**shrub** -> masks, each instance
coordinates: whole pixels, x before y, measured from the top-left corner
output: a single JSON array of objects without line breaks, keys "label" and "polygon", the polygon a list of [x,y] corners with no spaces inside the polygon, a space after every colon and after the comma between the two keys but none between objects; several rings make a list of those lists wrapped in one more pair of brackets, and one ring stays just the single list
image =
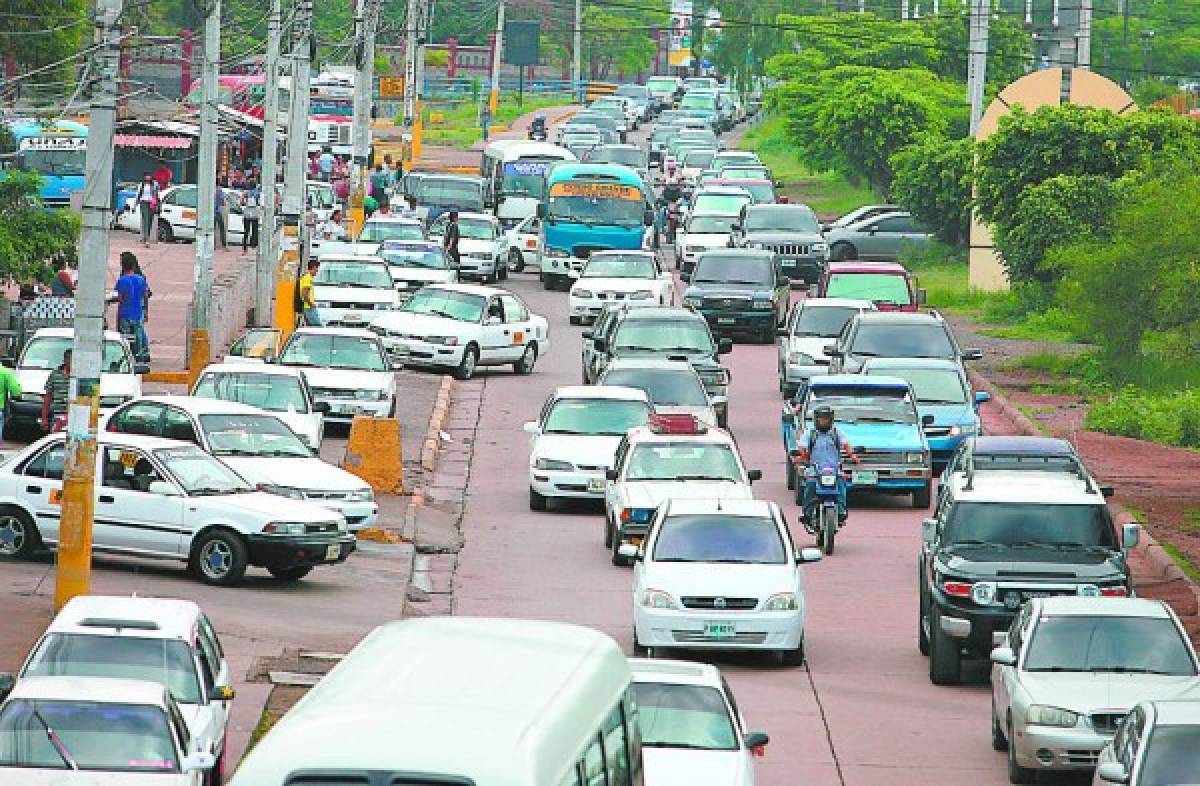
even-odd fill
[{"label": "shrub", "polygon": [[1130,437],[1183,447],[1200,448],[1200,390],[1193,389],[1164,393],[1151,393],[1127,386],[1107,400],[1095,403],[1090,409],[1086,423],[1089,428],[1106,433]]},{"label": "shrub", "polygon": [[969,226],[973,169],[973,140],[969,138],[951,141],[936,135],[928,134],[893,155],[890,162],[895,174],[891,190],[892,199],[910,211],[946,243],[960,246],[966,239]]}]

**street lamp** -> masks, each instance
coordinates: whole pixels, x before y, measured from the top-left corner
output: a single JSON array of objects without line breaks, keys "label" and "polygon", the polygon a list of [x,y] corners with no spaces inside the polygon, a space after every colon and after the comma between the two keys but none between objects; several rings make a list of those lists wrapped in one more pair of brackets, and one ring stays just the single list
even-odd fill
[{"label": "street lamp", "polygon": [[1155,31],[1151,29],[1141,31],[1144,66],[1143,66],[1146,78],[1150,78],[1152,71],[1152,43],[1155,35]]}]

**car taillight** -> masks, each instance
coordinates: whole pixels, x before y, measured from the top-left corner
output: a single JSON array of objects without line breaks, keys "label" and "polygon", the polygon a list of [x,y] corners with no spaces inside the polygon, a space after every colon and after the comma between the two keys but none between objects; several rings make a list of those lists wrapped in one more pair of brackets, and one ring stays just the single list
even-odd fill
[{"label": "car taillight", "polygon": [[1100,595],[1106,597],[1126,597],[1128,593],[1127,587],[1123,586],[1113,586],[1111,587],[1104,587],[1100,588]]},{"label": "car taillight", "polygon": [[948,595],[956,597],[970,597],[972,589],[972,584],[968,582],[950,581],[944,581],[942,584],[943,591]]}]

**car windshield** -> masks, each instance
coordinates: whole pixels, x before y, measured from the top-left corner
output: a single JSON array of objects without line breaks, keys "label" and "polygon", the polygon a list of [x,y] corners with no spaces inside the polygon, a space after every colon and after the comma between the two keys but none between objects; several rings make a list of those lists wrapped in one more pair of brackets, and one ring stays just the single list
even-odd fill
[{"label": "car windshield", "polygon": [[614,349],[618,351],[640,351],[667,352],[672,350],[684,353],[711,353],[713,349],[712,339],[705,323],[701,320],[688,318],[671,320],[659,319],[647,319],[627,320],[619,327],[614,339]]},{"label": "car windshield", "polygon": [[689,234],[728,234],[732,231],[732,227],[737,221],[737,215],[693,215],[687,223],[686,230]]},{"label": "car windshield", "polygon": [[427,206],[456,207],[468,210],[483,210],[482,186],[476,182],[434,177],[426,177],[421,180],[416,189],[416,196],[419,204]]},{"label": "car windshield", "polygon": [[82,149],[46,149],[42,150],[23,150],[16,159],[17,167],[23,170],[36,172],[43,175],[56,176],[83,176],[85,172],[85,162],[86,152]]},{"label": "car windshield", "polygon": [[1197,775],[1200,771],[1200,725],[1159,725],[1154,727],[1142,757],[1141,771],[1136,780],[1138,786],[1178,786],[1197,783]]},{"label": "car windshield", "polygon": [[877,370],[869,369],[870,373],[903,378],[911,384],[917,397],[918,403],[925,404],[964,404],[967,400],[967,391],[962,378],[958,372],[950,369],[906,369],[885,367]]},{"label": "car windshield", "polygon": [[850,354],[862,357],[890,357],[955,359],[957,354],[946,329],[940,324],[864,324],[856,331],[849,350]]},{"label": "car windshield", "polygon": [[[73,347],[73,337],[54,337],[45,336],[32,339],[26,346],[18,366],[25,369],[54,369],[62,364],[64,353]],[[127,353],[120,341],[106,340],[103,347],[103,363],[102,372],[128,374],[133,373]]]},{"label": "car windshield", "polygon": [[1127,617],[1111,615],[1083,616],[1068,615],[1044,616],[1039,622],[1026,651],[1023,667],[1025,671],[1100,671],[1146,673],[1180,676],[1196,676],[1196,668],[1185,642],[1173,621],[1167,618]]},{"label": "car windshield", "polygon": [[748,194],[744,195],[738,194],[727,194],[701,193],[695,199],[691,210],[696,213],[717,213],[737,216],[744,205],[752,201],[752,197]]},{"label": "car windshield", "polygon": [[699,169],[705,169],[709,167],[716,151],[710,150],[696,149],[687,151],[682,155],[681,164],[684,168]]},{"label": "car windshield", "polygon": [[269,411],[306,413],[310,410],[300,380],[293,376],[232,372],[210,372],[202,375],[192,392],[193,396],[241,403]]},{"label": "car windshield", "polygon": [[625,434],[629,429],[646,424],[649,409],[644,402],[632,400],[570,399],[557,400],[546,418],[543,428],[545,434],[593,436],[619,436]]},{"label": "car windshield", "polygon": [[420,314],[427,314],[467,322],[479,322],[486,304],[486,298],[473,294],[437,288],[425,288],[415,293],[404,306],[401,311]]},{"label": "car windshield", "polygon": [[477,219],[460,217],[458,222],[460,235],[463,238],[491,241],[496,240],[496,226],[489,221]]},{"label": "car windshield", "polygon": [[774,280],[774,268],[770,257],[755,255],[738,255],[704,254],[697,262],[692,283],[746,284],[744,285],[771,286]]},{"label": "car windshield", "polygon": [[392,267],[446,270],[450,269],[450,263],[444,252],[439,248],[388,248],[384,247],[377,253]]},{"label": "car windshield", "polygon": [[403,222],[387,221],[368,221],[364,225],[358,238],[360,242],[380,243],[389,240],[425,240],[425,233],[420,224]]},{"label": "car windshield", "polygon": [[812,211],[802,208],[785,208],[783,209],[760,209],[748,211],[744,227],[750,231],[761,231],[766,230],[799,232],[816,234],[820,232],[816,216]]},{"label": "car windshield", "polygon": [[770,169],[764,165],[744,165],[739,163],[725,166],[721,169],[721,173],[726,177],[732,179],[770,179]]},{"label": "car windshield", "polygon": [[619,96],[626,96],[634,98],[645,98],[648,93],[648,87],[639,85],[625,85],[618,88],[615,94]]},{"label": "car windshield", "polygon": [[706,94],[690,93],[685,95],[680,104],[680,109],[715,109],[717,104],[717,97],[712,94]]},{"label": "car windshield", "polygon": [[784,545],[775,521],[771,517],[719,515],[669,515],[659,526],[652,559],[656,562],[705,562],[761,564],[783,564],[787,563]]},{"label": "car windshield", "polygon": [[602,378],[602,384],[627,386],[645,391],[655,406],[675,406],[706,407],[709,402],[703,385],[696,374],[689,368],[676,369],[614,369],[605,373]]},{"label": "car windshield", "polygon": [[336,262],[324,261],[313,278],[314,284],[340,287],[392,289],[394,283],[385,265],[356,262]]},{"label": "car windshield", "polygon": [[183,640],[135,636],[49,633],[39,643],[21,677],[55,676],[104,677],[152,681],[166,686],[177,703],[200,704],[203,698],[192,652]]},{"label": "car windshield", "polygon": [[842,298],[867,300],[877,303],[896,305],[910,305],[912,301],[909,292],[907,279],[902,274],[878,273],[832,273],[824,296],[831,298]]},{"label": "car windshield", "polygon": [[733,452],[728,445],[693,442],[681,443],[638,444],[633,450],[624,472],[626,481],[668,481],[700,479],[744,483],[743,476]]},{"label": "car windshield", "polygon": [[643,747],[732,751],[739,748],[736,732],[724,699],[719,690],[710,686],[635,682],[635,687]]},{"label": "car windshield", "polygon": [[299,333],[292,336],[280,358],[280,363],[287,365],[321,367],[339,369],[371,371],[387,371],[388,367],[379,345],[373,338],[345,335],[310,333]]},{"label": "car windshield", "polygon": [[153,452],[190,496],[203,496],[231,494],[253,491],[251,486],[224,464],[199,448],[194,446],[161,448]]},{"label": "car windshield", "polygon": [[837,421],[847,423],[888,423],[912,425],[918,421],[916,408],[907,390],[897,388],[887,389],[860,387],[842,387],[822,386],[814,391],[807,404],[808,418],[818,406],[830,406],[835,410]]},{"label": "car windshield", "polygon": [[632,148],[601,147],[594,151],[588,160],[595,163],[612,163],[624,165],[637,169],[646,167],[646,159],[644,154],[640,149]]},{"label": "car windshield", "polygon": [[755,183],[743,183],[737,183],[738,187],[744,189],[750,193],[754,204],[770,204],[775,202],[776,196],[773,185],[769,182]]},{"label": "car windshield", "polygon": [[647,82],[646,86],[650,91],[665,92],[674,92],[679,85],[675,78],[650,78]]},{"label": "car windshield", "polygon": [[645,255],[625,254],[601,254],[592,256],[586,264],[581,274],[581,278],[623,278],[652,279],[656,277],[655,267],[651,258]]},{"label": "car windshield", "polygon": [[803,337],[825,337],[830,338],[839,336],[846,323],[861,309],[849,307],[830,307],[801,308],[794,327],[793,335]]},{"label": "car windshield", "polygon": [[158,706],[73,700],[14,699],[6,704],[0,714],[0,767],[19,767],[43,769],[149,773],[177,773],[181,766],[166,714]]},{"label": "car windshield", "polygon": [[557,158],[546,158],[532,157],[523,158],[503,164],[501,175],[500,193],[504,195],[527,196],[541,198],[545,190],[545,175],[548,168],[561,159]]},{"label": "car windshield", "polygon": [[1072,505],[1024,502],[964,502],[954,505],[946,522],[942,540],[948,545],[964,542],[1035,548],[1079,548],[1098,547],[1113,550],[1118,548],[1112,519],[1105,504]]},{"label": "car windshield", "polygon": [[213,454],[219,456],[302,457],[310,457],[311,453],[304,443],[284,423],[274,416],[243,413],[233,414],[215,414],[199,415],[199,421]]}]

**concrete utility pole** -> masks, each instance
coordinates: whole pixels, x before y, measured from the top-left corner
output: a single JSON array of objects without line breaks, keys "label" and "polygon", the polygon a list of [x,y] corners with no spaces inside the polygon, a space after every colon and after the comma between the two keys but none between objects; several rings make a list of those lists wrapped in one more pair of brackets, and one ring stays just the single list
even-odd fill
[{"label": "concrete utility pole", "polygon": [[1075,66],[1086,70],[1090,68],[1092,8],[1091,0],[1079,0],[1078,17],[1078,30],[1076,34],[1076,49]]},{"label": "concrete utility pole", "polygon": [[910,19],[910,11],[909,0],[901,0],[900,15],[900,19],[903,21]]},{"label": "concrete utility pole", "polygon": [[489,105],[494,120],[497,112],[499,99],[501,66],[503,55],[503,42],[506,0],[498,0],[496,33],[494,42]]},{"label": "concrete utility pole", "polygon": [[573,90],[579,94],[579,103],[583,102],[585,94],[582,84],[581,62],[582,32],[581,28],[582,20],[582,0],[575,0],[573,38],[572,71]]},{"label": "concrete utility pole", "polygon": [[198,157],[197,210],[195,237],[196,260],[194,269],[193,298],[190,315],[191,329],[188,354],[189,362],[189,387],[198,377],[199,373],[208,363],[211,356],[209,338],[210,316],[209,309],[212,291],[215,230],[215,199],[216,195],[218,74],[220,56],[221,0],[209,0],[206,10],[202,70],[202,87],[203,97],[200,109],[200,131]]},{"label": "concrete utility pole", "polygon": [[298,0],[293,25],[294,36],[291,60],[291,82],[282,218],[284,236],[281,242],[280,264],[276,281],[275,326],[287,333],[295,328],[294,294],[299,267],[305,263],[307,254],[306,189],[310,95],[310,71],[312,51],[312,0]]},{"label": "concrete utility pole", "polygon": [[412,143],[411,147],[414,160],[420,157],[423,137],[423,110],[425,62],[425,45],[427,40],[432,17],[434,0],[430,0],[425,4],[418,7],[418,27],[415,60],[415,78],[414,83],[415,113],[412,134]]},{"label": "concrete utility pole", "polygon": [[416,70],[417,42],[419,23],[419,0],[408,0],[406,15],[404,92],[404,123],[407,128],[412,129],[416,115],[417,69]]},{"label": "concrete utility pole", "polygon": [[365,197],[370,139],[371,108],[373,93],[374,69],[374,43],[380,9],[379,0],[358,0],[356,11],[356,43],[355,47],[356,69],[352,137],[353,150],[349,216],[351,236],[356,237],[363,222],[363,202]]},{"label": "concrete utility pole", "polygon": [[970,106],[970,132],[972,136],[976,133],[982,117],[986,78],[986,70],[989,42],[990,0],[971,0],[970,14],[968,68],[968,99]]},{"label": "concrete utility pole", "polygon": [[271,0],[268,22],[268,37],[264,79],[265,91],[261,179],[260,188],[262,193],[259,241],[256,251],[256,279],[255,324],[263,328],[272,324],[273,314],[274,273],[277,265],[278,251],[276,244],[276,206],[277,184],[279,88],[282,27],[281,20],[281,0]]},{"label": "concrete utility pole", "polygon": [[97,443],[97,424],[104,324],[104,306],[112,198],[113,143],[117,104],[121,35],[118,20],[122,5],[121,0],[96,0],[96,39],[100,46],[95,55],[96,81],[90,105],[90,136],[86,150],[78,288],[75,296],[76,310],[68,407],[66,450],[59,543],[56,558],[55,608],[60,610],[72,597],[89,593],[91,566]]}]

